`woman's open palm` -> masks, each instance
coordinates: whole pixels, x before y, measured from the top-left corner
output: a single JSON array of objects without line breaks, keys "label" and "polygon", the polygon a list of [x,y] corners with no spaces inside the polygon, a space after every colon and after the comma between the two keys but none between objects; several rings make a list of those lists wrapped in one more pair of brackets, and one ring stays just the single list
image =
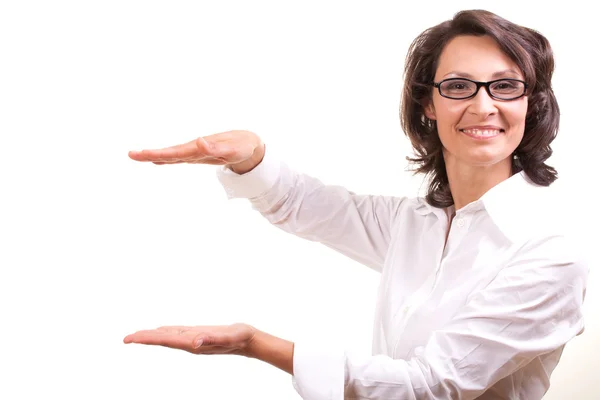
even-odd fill
[{"label": "woman's open palm", "polygon": [[219,326],[165,326],[152,330],[142,330],[126,336],[123,341],[125,344],[134,343],[152,345],[156,345],[183,350],[196,354],[223,354],[246,355],[245,351],[252,341],[257,330],[250,325],[238,323],[238,324]]}]

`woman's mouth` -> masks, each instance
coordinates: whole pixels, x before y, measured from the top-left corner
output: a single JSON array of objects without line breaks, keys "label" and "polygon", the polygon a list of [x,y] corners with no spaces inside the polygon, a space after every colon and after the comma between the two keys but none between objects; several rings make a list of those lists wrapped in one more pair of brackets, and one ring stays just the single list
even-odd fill
[{"label": "woman's mouth", "polygon": [[492,138],[504,133],[504,129],[496,129],[488,128],[484,129],[474,128],[467,128],[465,129],[459,129],[459,131],[471,137],[478,139],[487,139]]}]

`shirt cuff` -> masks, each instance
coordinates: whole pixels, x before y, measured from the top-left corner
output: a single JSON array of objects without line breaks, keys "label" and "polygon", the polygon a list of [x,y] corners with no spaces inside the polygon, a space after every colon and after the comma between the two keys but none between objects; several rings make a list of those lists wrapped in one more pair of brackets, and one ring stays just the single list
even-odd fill
[{"label": "shirt cuff", "polygon": [[337,351],[330,348],[324,349],[316,348],[307,344],[301,344],[295,343],[294,346],[292,383],[298,394],[305,400],[343,400],[346,377],[345,368],[345,352],[341,350]]},{"label": "shirt cuff", "polygon": [[225,166],[220,166],[217,170],[217,177],[224,188],[229,199],[236,198],[245,198],[249,199],[258,197],[262,195],[274,186],[280,174],[281,167],[281,163],[269,150],[265,148],[265,154],[262,161],[252,170],[244,174],[238,174]]}]

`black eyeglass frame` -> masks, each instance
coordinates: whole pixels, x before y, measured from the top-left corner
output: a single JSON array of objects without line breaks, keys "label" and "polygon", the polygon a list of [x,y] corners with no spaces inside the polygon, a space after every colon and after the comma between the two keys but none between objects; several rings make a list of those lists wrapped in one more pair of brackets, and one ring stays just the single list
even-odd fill
[{"label": "black eyeglass frame", "polygon": [[[509,78],[504,78],[486,82],[475,81],[467,78],[448,78],[438,82],[433,82],[432,85],[437,88],[441,96],[447,98],[455,100],[460,100],[469,99],[475,97],[478,93],[481,87],[484,87],[489,96],[494,99],[502,101],[510,101],[515,100],[524,96],[527,94],[528,84],[524,81],[519,79]],[[458,97],[450,97],[443,94],[441,90],[441,86],[444,82],[456,80],[468,81],[476,84],[476,88],[475,92],[471,95],[464,97],[456,98]],[[502,98],[495,96],[491,93],[490,86],[492,84],[501,81],[510,81],[519,82],[524,85],[524,90],[522,94],[518,96],[511,98]]]}]

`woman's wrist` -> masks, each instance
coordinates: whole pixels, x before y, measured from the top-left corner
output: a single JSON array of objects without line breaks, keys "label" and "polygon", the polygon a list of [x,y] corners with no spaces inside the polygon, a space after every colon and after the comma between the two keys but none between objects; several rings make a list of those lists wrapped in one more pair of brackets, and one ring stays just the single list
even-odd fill
[{"label": "woman's wrist", "polygon": [[293,375],[293,365],[294,343],[290,341],[274,336],[260,330],[256,330],[255,334],[248,344],[245,350],[244,355],[248,357],[257,359],[270,364],[292,375]]},{"label": "woman's wrist", "polygon": [[265,153],[265,145],[261,142],[255,149],[252,155],[249,159],[239,163],[235,164],[231,164],[226,166],[234,172],[240,175],[244,174],[252,170],[261,163],[264,157]]}]

